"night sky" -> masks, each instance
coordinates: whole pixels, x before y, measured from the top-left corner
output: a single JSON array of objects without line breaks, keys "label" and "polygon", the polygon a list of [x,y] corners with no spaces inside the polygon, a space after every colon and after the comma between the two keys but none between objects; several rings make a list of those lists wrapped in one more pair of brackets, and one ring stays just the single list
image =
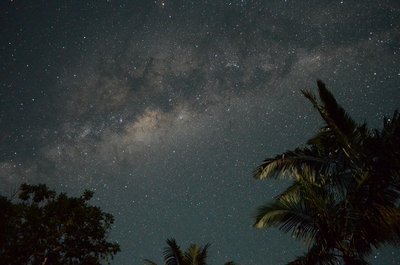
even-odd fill
[{"label": "night sky", "polygon": [[[75,196],[87,189],[95,191],[93,203],[113,214],[116,220],[110,237],[121,244],[122,251],[116,257],[113,264],[122,265],[140,264],[143,257],[162,263],[162,252],[166,238],[174,237],[184,249],[192,242],[200,244],[211,243],[209,264],[221,264],[232,259],[241,265],[284,264],[305,251],[305,245],[276,230],[258,230],[251,227],[256,207],[274,198],[287,184],[280,181],[258,181],[252,178],[252,171],[263,159],[303,144],[322,124],[317,113],[301,94],[300,89],[316,90],[316,79],[322,79],[349,113],[360,122],[366,122],[372,127],[380,127],[383,116],[392,114],[400,103],[400,4],[399,0],[363,1],[329,0],[307,1],[260,1],[252,0],[212,1],[152,1],[148,0],[44,1],[1,0],[0,9],[0,189],[3,195],[8,195],[23,182],[48,184],[52,188]],[[382,249],[370,256],[374,264],[400,264],[399,249]]]}]

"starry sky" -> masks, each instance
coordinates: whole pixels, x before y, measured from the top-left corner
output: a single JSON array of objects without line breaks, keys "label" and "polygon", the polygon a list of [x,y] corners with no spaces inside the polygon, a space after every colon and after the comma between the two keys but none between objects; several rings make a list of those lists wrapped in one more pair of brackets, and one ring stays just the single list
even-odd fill
[{"label": "starry sky", "polygon": [[[1,0],[0,7],[0,189],[5,196],[23,182],[48,184],[51,188],[78,196],[86,188],[96,192],[92,202],[114,215],[116,222],[109,237],[121,244],[122,251],[116,256],[113,265],[141,264],[142,257],[161,262],[166,238],[174,237],[184,249],[192,242],[202,244],[211,242],[209,264],[220,264],[232,260],[244,265],[273,265],[288,262],[305,250],[305,245],[274,229],[266,231],[252,228],[252,217],[256,208],[271,199],[288,184],[280,181],[256,181],[250,172],[264,159],[302,144],[323,124],[316,113],[300,92],[302,88],[316,91],[316,79],[322,79],[349,113],[360,122],[366,122],[372,127],[380,127],[383,116],[392,114],[400,103],[400,2],[396,0],[366,1],[335,0],[303,1],[216,0],[212,1],[150,0],[43,1]],[[400,264],[399,250],[387,248],[374,253],[371,257],[372,264]]]}]

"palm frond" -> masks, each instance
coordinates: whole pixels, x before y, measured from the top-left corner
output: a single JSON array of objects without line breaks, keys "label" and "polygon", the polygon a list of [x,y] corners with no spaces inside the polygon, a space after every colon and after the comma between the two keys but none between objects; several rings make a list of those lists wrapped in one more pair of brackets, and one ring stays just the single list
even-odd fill
[{"label": "palm frond", "polygon": [[206,263],[206,262],[208,255],[208,250],[211,245],[210,243],[207,243],[203,248],[199,257],[199,263],[198,263],[199,265],[203,264],[205,265]]},{"label": "palm frond", "polygon": [[[371,254],[372,248],[378,248],[386,244],[396,245],[400,243],[400,229],[399,225],[400,221],[400,211],[398,207],[394,206],[390,207],[372,204],[367,209],[361,210],[360,217],[357,221],[357,227],[362,227],[365,229],[359,229],[353,237],[359,238],[361,243],[355,246],[358,253],[365,254]],[[362,239],[368,238],[368,241],[364,243]]]},{"label": "palm frond", "polygon": [[203,248],[195,244],[191,244],[187,250],[185,251],[183,259],[184,260],[184,264],[191,265],[206,265],[207,263],[208,248],[210,247],[210,244],[206,244]]},{"label": "palm frond", "polygon": [[326,119],[328,124],[330,125],[334,124],[339,130],[343,134],[347,136],[351,135],[356,129],[357,129],[358,125],[346,112],[337,102],[335,98],[331,92],[327,89],[325,84],[320,80],[317,81],[319,96],[324,106],[323,109],[324,111],[323,118]]},{"label": "palm frond", "polygon": [[340,145],[347,157],[352,160],[352,162],[359,165],[362,161],[360,146],[357,140],[357,137],[359,141],[362,135],[367,135],[366,126],[359,126],[336,101],[336,100],[330,91],[326,87],[322,81],[318,80],[317,82],[318,86],[319,94],[322,104],[319,104],[314,94],[308,91],[302,91],[303,95],[310,100],[313,105],[318,111],[328,126],[334,134],[337,141]]},{"label": "palm frond", "polygon": [[309,166],[313,166],[319,169],[322,168],[328,167],[330,161],[324,158],[319,156],[316,152],[308,148],[298,148],[293,151],[288,151],[280,155],[278,155],[274,158],[268,158],[264,160],[262,164],[253,171],[253,176],[258,179],[275,178],[293,178],[292,171],[301,169],[306,163]]},{"label": "palm frond", "polygon": [[157,263],[155,263],[155,262],[148,259],[143,259],[144,264],[147,265],[157,265]]},{"label": "palm frond", "polygon": [[336,149],[337,149],[336,142],[334,133],[332,131],[329,126],[324,126],[319,129],[318,133],[308,140],[307,143],[309,145],[314,146],[320,150],[327,150],[332,151]]},{"label": "palm frond", "polygon": [[168,240],[166,242],[168,246],[164,249],[164,257],[165,265],[183,265],[182,259],[183,259],[182,253],[179,246],[177,244],[174,238],[170,239],[166,239]]},{"label": "palm frond", "polygon": [[302,186],[301,182],[297,181],[295,181],[290,185],[281,193],[274,198],[279,200],[281,199],[285,199],[285,197],[296,198],[296,200],[300,200],[302,195],[301,189],[302,191]]},{"label": "palm frond", "polygon": [[271,202],[259,208],[256,214],[254,226],[258,228],[276,227],[285,232],[290,232],[295,238],[307,240],[315,245],[304,255],[289,264],[294,265],[351,264],[364,265],[368,264],[364,259],[372,250],[387,244],[395,245],[400,244],[400,164],[400,115],[397,110],[391,118],[384,118],[383,130],[370,131],[366,124],[357,124],[337,102],[335,98],[322,81],[317,80],[319,100],[314,94],[308,91],[302,91],[304,95],[315,107],[325,122],[325,126],[313,137],[308,141],[306,147],[301,147],[267,159],[252,173],[256,179],[276,178],[289,179],[294,182]]},{"label": "palm frond", "polygon": [[290,196],[285,196],[287,197],[280,198],[259,208],[256,214],[254,226],[257,228],[277,227],[284,232],[290,232],[291,230],[293,236],[300,239],[305,239],[307,242],[311,242],[317,232],[317,226],[315,225],[313,213],[304,202],[296,197],[291,198]]},{"label": "palm frond", "polygon": [[326,233],[327,230],[333,230],[332,225],[327,223],[325,219],[333,219],[336,213],[332,213],[337,207],[337,201],[334,193],[317,179],[315,170],[305,165],[301,172],[295,170],[296,181],[290,186],[273,201],[259,208],[255,218],[254,226],[258,228],[265,228],[273,226],[277,227],[284,232],[290,232],[295,238],[302,239],[308,244],[311,244],[318,233]]},{"label": "palm frond", "polygon": [[368,265],[370,264],[361,257],[354,256],[350,256],[348,257],[344,257],[344,262],[345,264],[360,265]]},{"label": "palm frond", "polygon": [[225,263],[223,264],[225,265],[240,265],[232,261],[230,261]]},{"label": "palm frond", "polygon": [[313,245],[304,256],[300,256],[298,257],[293,261],[288,263],[287,265],[335,265],[340,264],[338,259],[334,254],[329,251],[324,250],[324,249],[317,245]]},{"label": "palm frond", "polygon": [[335,98],[331,92],[327,89],[325,84],[321,80],[317,80],[318,89],[319,95],[322,105],[318,103],[316,96],[310,91],[302,90],[303,95],[308,99],[319,112],[321,116],[325,121],[327,125],[333,129],[336,128],[343,134],[347,135],[347,136],[351,134],[357,129],[358,125],[351,117],[337,102]]},{"label": "palm frond", "polygon": [[299,201],[305,198],[309,199],[313,197],[314,199],[318,200],[320,196],[326,196],[326,192],[315,195],[317,190],[321,190],[322,192],[321,185],[321,179],[317,180],[316,176],[317,172],[307,165],[303,165],[303,166],[300,170],[296,169],[293,170],[292,174],[295,180],[292,184],[288,187],[279,195],[276,197],[280,200],[291,200],[289,201],[297,200]]}]

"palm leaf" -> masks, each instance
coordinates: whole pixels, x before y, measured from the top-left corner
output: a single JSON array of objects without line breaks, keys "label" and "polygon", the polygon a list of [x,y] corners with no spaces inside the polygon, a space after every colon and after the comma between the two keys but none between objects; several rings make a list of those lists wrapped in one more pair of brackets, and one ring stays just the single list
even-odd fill
[{"label": "palm leaf", "polygon": [[297,257],[294,261],[288,263],[287,265],[335,265],[340,264],[338,259],[334,254],[330,252],[325,250],[319,246],[317,245],[313,245],[304,256]]},{"label": "palm leaf", "polygon": [[144,264],[147,265],[157,265],[157,263],[155,263],[155,262],[148,259],[143,259]]},{"label": "palm leaf", "polygon": [[345,257],[344,260],[345,264],[358,265],[368,265],[370,264],[361,257],[355,256],[348,256],[350,257]]},{"label": "palm leaf", "polygon": [[329,229],[332,230],[332,225],[328,224],[324,218],[332,219],[335,214],[331,212],[337,208],[335,194],[320,183],[316,176],[317,172],[308,166],[304,166],[301,171],[294,171],[293,174],[296,179],[291,186],[278,196],[274,201],[259,208],[255,220],[254,226],[258,228],[263,228],[275,226],[284,232],[291,232],[294,237],[305,240],[309,245],[318,233],[322,233]]},{"label": "palm leaf", "polygon": [[[320,199],[313,195],[317,190],[323,191],[320,189],[321,183],[321,179],[317,180],[316,175],[318,173],[307,165],[303,165],[303,166],[300,170],[294,169],[292,173],[293,177],[295,180],[288,188],[276,197],[280,200],[285,200],[286,196],[288,200],[296,200],[300,201],[304,198],[310,198],[312,197],[317,200]],[[316,196],[327,196],[324,192],[323,194],[319,194]]]},{"label": "palm leaf", "polygon": [[331,92],[327,89],[325,84],[320,80],[317,81],[319,96],[324,107],[324,113],[323,117],[328,120],[328,124],[332,126],[332,122],[338,128],[340,132],[348,136],[352,134],[356,130],[358,126],[357,124],[346,112],[337,102],[335,98]]},{"label": "palm leaf", "polygon": [[164,249],[164,260],[166,265],[181,265],[185,264],[182,262],[183,256],[182,258],[182,253],[179,246],[177,244],[175,240],[176,239],[167,239],[166,243],[167,243],[168,246]]},{"label": "palm leaf", "polygon": [[183,261],[184,259],[184,264],[191,265],[206,265],[207,256],[208,252],[208,248],[210,247],[210,244],[206,244],[203,248],[195,244],[191,244],[187,250],[185,251]]},{"label": "palm leaf", "polygon": [[274,158],[269,158],[265,159],[261,165],[254,170],[253,174],[254,178],[260,179],[273,178],[293,178],[292,171],[301,169],[305,165],[309,166],[314,167],[319,170],[322,169],[326,169],[330,166],[330,161],[324,158],[319,156],[315,151],[308,148],[298,148],[293,151],[288,151],[282,154],[283,155],[278,155]]},{"label": "palm leaf", "polygon": [[[372,248],[378,248],[386,244],[398,245],[400,242],[400,213],[399,208],[395,206],[391,207],[387,207],[380,205],[373,204],[368,207],[360,210],[359,218],[356,221],[354,227],[358,230],[354,235],[355,248],[358,253],[367,254],[371,254]],[[357,229],[358,227],[363,227],[363,229]],[[363,240],[367,237],[368,241]]]},{"label": "palm leaf", "polygon": [[356,135],[365,135],[369,132],[361,130],[367,128],[364,126],[359,126],[345,111],[336,101],[336,100],[330,91],[326,87],[322,81],[318,80],[317,82],[319,91],[319,96],[323,105],[319,104],[314,94],[308,91],[302,91],[303,95],[310,100],[313,105],[317,109],[329,128],[331,129],[334,134],[336,139],[347,156],[355,164],[359,165],[362,161],[360,146],[354,141]]},{"label": "palm leaf", "polygon": [[326,124],[318,133],[307,142],[307,147],[302,147],[265,160],[252,174],[256,179],[279,178],[294,180],[291,185],[271,202],[259,208],[256,214],[254,226],[260,228],[275,226],[284,232],[291,232],[294,237],[315,243],[305,256],[299,257],[290,264],[294,265],[311,264],[352,264],[363,265],[368,263],[363,259],[374,249],[386,244],[400,244],[400,199],[400,114],[396,111],[392,118],[384,118],[383,130],[370,131],[365,124],[357,124],[337,102],[324,83],[318,80],[319,101],[310,91],[302,91],[304,95],[318,111]]},{"label": "palm leaf", "polygon": [[297,199],[297,197],[294,198],[286,197],[278,199],[259,208],[256,214],[254,226],[257,228],[277,227],[284,232],[292,232],[292,235],[298,238],[302,238],[311,242],[317,232],[317,228],[314,222],[314,216],[308,207],[302,201]]},{"label": "palm leaf", "polygon": [[331,92],[327,89],[325,84],[321,80],[317,80],[319,96],[323,105],[319,104],[314,94],[309,91],[302,90],[303,95],[310,101],[319,112],[322,118],[324,119],[328,126],[331,126],[336,129],[342,134],[344,134],[348,136],[357,129],[358,125],[346,112],[337,102],[335,98]]}]

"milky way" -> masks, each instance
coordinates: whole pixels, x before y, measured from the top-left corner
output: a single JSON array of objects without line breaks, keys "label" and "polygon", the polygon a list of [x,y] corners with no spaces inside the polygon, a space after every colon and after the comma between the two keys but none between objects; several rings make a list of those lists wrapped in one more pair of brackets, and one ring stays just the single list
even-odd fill
[{"label": "milky way", "polygon": [[[257,206],[272,198],[284,187],[285,183],[252,180],[251,171],[265,158],[303,144],[322,124],[313,108],[300,93],[301,89],[315,89],[315,79],[323,79],[344,107],[358,120],[374,127],[380,126],[382,118],[400,106],[400,4],[396,1],[290,1],[112,1],[72,1],[63,4],[45,1],[5,1],[1,2],[0,107],[0,190],[6,195],[22,182],[36,183],[44,182],[54,189],[76,195],[87,189],[95,191],[94,203],[115,216],[116,222],[110,237],[121,244],[122,250],[116,257],[114,264],[140,264],[142,258],[149,258],[160,262],[165,239],[173,237],[184,247],[193,242],[201,244],[211,241],[210,258],[212,265],[234,260],[240,264],[285,264],[303,251],[306,247],[275,230],[263,231],[252,228],[252,217]],[[399,264],[398,250],[384,249],[371,255],[372,264]]]}]

